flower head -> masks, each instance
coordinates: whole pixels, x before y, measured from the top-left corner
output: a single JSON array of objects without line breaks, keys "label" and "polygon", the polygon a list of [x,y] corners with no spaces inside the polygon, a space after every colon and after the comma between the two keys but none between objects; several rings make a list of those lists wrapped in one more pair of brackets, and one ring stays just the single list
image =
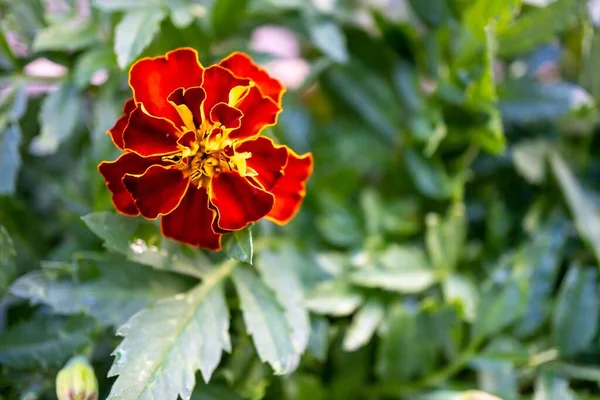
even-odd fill
[{"label": "flower head", "polygon": [[158,57],[142,59],[132,66],[128,78],[134,96],[125,103],[122,116],[108,132],[114,143],[123,153],[116,161],[100,163],[99,170],[104,177],[116,209],[123,214],[154,219],[161,216],[161,230],[165,236],[184,243],[214,250],[221,249],[221,234],[239,230],[264,217],[279,224],[285,224],[296,215],[305,194],[305,184],[312,172],[313,160],[310,153],[299,156],[286,146],[275,145],[271,139],[260,135],[263,128],[275,124],[281,110],[282,84],[253,62],[250,57],[242,53],[234,53],[216,65],[205,68],[198,62],[196,50],[181,48]]}]

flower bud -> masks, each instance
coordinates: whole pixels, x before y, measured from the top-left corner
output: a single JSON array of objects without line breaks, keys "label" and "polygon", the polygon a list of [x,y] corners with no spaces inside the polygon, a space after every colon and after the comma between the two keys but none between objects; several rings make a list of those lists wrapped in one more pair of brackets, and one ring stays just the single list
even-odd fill
[{"label": "flower bud", "polygon": [[85,357],[78,356],[72,358],[58,373],[56,379],[56,393],[59,400],[96,400],[98,397],[98,383],[93,369]]}]

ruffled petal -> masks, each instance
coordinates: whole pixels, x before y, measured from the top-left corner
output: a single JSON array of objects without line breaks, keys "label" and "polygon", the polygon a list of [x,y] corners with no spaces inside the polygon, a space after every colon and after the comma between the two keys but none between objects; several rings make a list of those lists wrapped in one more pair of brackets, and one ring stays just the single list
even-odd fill
[{"label": "ruffled petal", "polygon": [[241,176],[236,172],[222,172],[212,178],[211,185],[209,192],[210,201],[218,211],[217,218],[218,225],[221,229],[230,230],[239,230],[251,223],[257,221],[266,215],[272,209],[274,202],[274,197],[269,193],[249,183],[247,179]]},{"label": "ruffled petal", "polygon": [[142,175],[137,174],[135,175],[127,174],[123,179],[123,184],[130,193],[134,201],[142,216],[148,219],[154,219],[161,215],[166,215],[173,211],[179,204],[186,191],[189,181],[184,175],[180,169],[164,167],[159,165],[154,165],[146,170]]},{"label": "ruffled petal", "polygon": [[174,122],[179,128],[182,122],[176,110],[168,101],[168,96],[176,89],[202,86],[204,68],[199,62],[196,50],[189,48],[182,48],[166,53],[166,55],[153,58],[144,58],[138,61],[131,67],[129,75],[129,84],[133,91],[135,101],[143,103],[149,113],[157,117],[162,117]]},{"label": "ruffled petal", "polygon": [[256,171],[258,175],[253,177],[264,189],[268,191],[275,186],[277,182],[283,175],[283,170],[287,162],[288,156],[288,152],[286,146],[277,146],[267,137],[262,136],[255,139],[242,142],[235,150],[240,153],[247,152],[251,152],[251,157],[246,160],[246,165]]},{"label": "ruffled petal", "polygon": [[215,212],[209,208],[208,195],[205,188],[198,189],[193,185],[189,185],[186,193],[179,205],[174,211],[167,215],[162,217],[161,224],[162,233],[167,237],[190,245],[218,251],[221,247],[221,235],[214,232],[212,228]]},{"label": "ruffled petal", "polygon": [[134,153],[128,152],[121,155],[117,160],[110,162],[103,162],[99,164],[98,169],[105,179],[108,188],[112,194],[112,201],[116,209],[121,213],[126,215],[135,216],[139,215],[139,211],[133,199],[122,182],[123,178],[126,174],[143,174],[150,166],[161,163],[160,158],[147,158],[141,157]]},{"label": "ruffled petal", "polygon": [[238,139],[243,140],[258,135],[264,127],[276,124],[278,115],[281,109],[273,100],[268,97],[262,95],[259,89],[255,86],[250,88],[246,96],[243,97],[235,107],[241,111],[243,115],[240,128],[232,131],[228,136],[232,139]]},{"label": "ruffled petal", "polygon": [[176,106],[181,105],[185,105],[190,111],[193,117],[194,126],[199,127],[202,122],[201,107],[206,95],[205,90],[201,87],[191,87],[193,88],[183,89],[184,88],[177,89],[170,95],[168,100],[174,103]]},{"label": "ruffled petal", "polygon": [[179,151],[176,141],[180,138],[180,133],[171,122],[165,119],[152,116],[144,112],[144,106],[139,105],[131,114],[128,125],[125,129],[123,136],[123,140],[124,148],[132,151],[144,157],[169,154]]},{"label": "ruffled petal", "polygon": [[206,93],[206,98],[203,105],[204,116],[208,118],[213,107],[219,103],[229,103],[230,92],[235,88],[241,86],[248,86],[251,82],[247,79],[241,79],[234,76],[229,70],[219,66],[213,65],[205,70],[204,75],[204,80],[202,86]]},{"label": "ruffled petal", "polygon": [[231,129],[239,128],[241,124],[241,119],[243,115],[241,111],[224,103],[217,103],[212,109],[210,115],[211,122],[215,123],[219,123],[226,128]]},{"label": "ruffled petal", "polygon": [[278,224],[284,224],[290,221],[296,215],[305,196],[306,183],[313,170],[313,159],[312,154],[308,153],[301,156],[296,155],[289,149],[288,161],[284,169],[284,175],[270,191],[275,197],[275,203],[267,218]]},{"label": "ruffled petal", "polygon": [[235,52],[218,64],[228,69],[239,78],[246,78],[254,81],[261,90],[263,94],[270,98],[277,104],[281,104],[281,99],[285,89],[282,83],[268,74],[268,72],[256,64],[254,62],[247,54],[239,52]]},{"label": "ruffled petal", "polygon": [[120,117],[112,128],[107,131],[116,147],[123,151],[123,133],[128,123],[130,115],[136,107],[134,99],[128,99],[124,105],[123,112],[123,116]]}]

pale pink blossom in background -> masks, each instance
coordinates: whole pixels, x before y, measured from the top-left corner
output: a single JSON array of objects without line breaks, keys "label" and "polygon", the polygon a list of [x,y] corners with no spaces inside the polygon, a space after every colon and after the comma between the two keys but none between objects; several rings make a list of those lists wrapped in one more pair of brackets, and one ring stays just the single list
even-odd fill
[{"label": "pale pink blossom in background", "polygon": [[67,74],[68,70],[67,68],[48,59],[44,58],[38,58],[28,64],[24,68],[24,74],[32,77],[51,78],[58,78],[63,76]]},{"label": "pale pink blossom in background", "polygon": [[106,82],[109,76],[109,72],[106,68],[102,68],[95,72],[92,76],[90,80],[91,85],[100,86]]},{"label": "pale pink blossom in background", "polygon": [[255,51],[265,53],[282,58],[292,58],[300,56],[300,44],[294,32],[280,26],[270,25],[265,25],[254,30],[251,36],[250,43],[250,48]]},{"label": "pale pink blossom in background", "polygon": [[289,89],[293,90],[299,88],[305,80],[310,70],[310,66],[308,62],[300,56],[300,44],[298,39],[294,33],[280,26],[269,25],[265,25],[254,30],[251,36],[250,44],[250,48],[255,51],[272,55],[274,59],[262,65],[275,77],[280,80]]}]

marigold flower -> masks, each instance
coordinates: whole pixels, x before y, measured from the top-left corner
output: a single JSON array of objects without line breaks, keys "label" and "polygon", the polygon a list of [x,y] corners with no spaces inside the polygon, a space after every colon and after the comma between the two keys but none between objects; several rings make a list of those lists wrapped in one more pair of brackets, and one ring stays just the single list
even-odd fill
[{"label": "marigold flower", "polygon": [[278,224],[285,224],[295,216],[305,195],[305,186],[314,166],[311,153],[299,156],[288,147],[274,144],[272,140],[260,134],[264,127],[274,125],[281,110],[281,98],[285,89],[282,84],[253,62],[248,55],[237,51],[216,65],[205,68],[199,63],[197,52],[190,48],[181,48],[158,57],[142,59],[133,65],[129,74],[129,83],[134,96],[124,104],[123,115],[108,132],[114,143],[123,153],[116,161],[100,163],[99,170],[104,177],[116,209],[123,214],[154,219],[161,216],[161,230],[166,237],[191,245],[216,250],[220,249],[222,234],[238,230],[264,217]]}]

